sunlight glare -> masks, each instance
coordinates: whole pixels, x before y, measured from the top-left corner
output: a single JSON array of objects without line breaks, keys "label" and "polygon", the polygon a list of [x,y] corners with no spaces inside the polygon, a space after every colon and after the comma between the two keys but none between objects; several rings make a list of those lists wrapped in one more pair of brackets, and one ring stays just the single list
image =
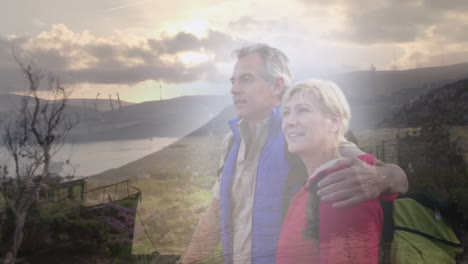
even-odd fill
[{"label": "sunlight glare", "polygon": [[183,64],[188,65],[196,65],[207,61],[211,59],[208,55],[204,53],[194,52],[184,52],[177,54],[177,55],[180,60],[181,60]]},{"label": "sunlight glare", "polygon": [[191,33],[199,37],[206,35],[207,29],[208,31],[208,24],[209,26],[208,20],[196,18],[198,19],[193,19],[186,21],[182,22],[180,26],[181,30],[187,32]]}]

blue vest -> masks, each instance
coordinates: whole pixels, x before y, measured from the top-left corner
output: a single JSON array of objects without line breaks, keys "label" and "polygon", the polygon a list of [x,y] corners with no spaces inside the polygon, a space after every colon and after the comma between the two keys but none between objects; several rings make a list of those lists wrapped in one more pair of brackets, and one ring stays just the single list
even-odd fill
[{"label": "blue vest", "polygon": [[[270,117],[267,138],[259,158],[256,177],[254,200],[252,226],[252,264],[270,264],[275,263],[277,245],[282,224],[282,218],[283,216],[282,207],[284,192],[284,188],[290,168],[285,155],[285,139],[281,129],[281,123],[282,119],[278,107],[272,110]],[[220,205],[221,239],[225,263],[230,264],[233,262],[232,255],[233,253],[231,215],[231,185],[233,176],[237,161],[237,157],[241,140],[236,127],[239,118],[229,121],[229,123],[234,135],[234,142],[225,161],[224,167],[221,178],[220,189]]]}]

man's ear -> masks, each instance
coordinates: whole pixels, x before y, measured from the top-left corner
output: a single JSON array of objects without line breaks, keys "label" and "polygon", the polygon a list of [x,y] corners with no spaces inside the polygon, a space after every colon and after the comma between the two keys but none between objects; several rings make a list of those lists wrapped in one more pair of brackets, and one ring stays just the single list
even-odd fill
[{"label": "man's ear", "polygon": [[272,95],[277,96],[278,98],[284,93],[285,89],[284,79],[282,78],[278,78],[274,81],[273,86],[273,91]]}]

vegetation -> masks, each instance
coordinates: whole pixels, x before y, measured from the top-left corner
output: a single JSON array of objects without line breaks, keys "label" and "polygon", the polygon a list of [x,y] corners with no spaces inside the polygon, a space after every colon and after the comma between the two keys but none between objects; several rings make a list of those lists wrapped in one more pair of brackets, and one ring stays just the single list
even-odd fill
[{"label": "vegetation", "polygon": [[[33,207],[29,213],[24,226],[24,239],[18,256],[32,262],[36,261],[40,263],[68,263],[72,256],[87,256],[87,260],[81,260],[73,263],[89,263],[90,259],[98,258],[106,261],[100,263],[132,263],[135,258],[132,254],[133,233],[137,206],[139,201],[139,196],[135,195],[127,199],[110,202],[90,207],[83,207],[81,201],[69,199],[58,202],[51,202]],[[7,221],[1,223],[2,237],[0,241],[0,249],[7,249],[8,242],[15,223],[12,217],[6,217]],[[62,256],[62,260],[46,260],[51,256]],[[155,256],[159,257],[159,252],[153,252]]]},{"label": "vegetation", "polygon": [[25,225],[25,242],[21,249],[21,254],[26,256],[56,253],[69,253],[78,254],[105,253],[108,229],[103,221],[97,219],[82,217],[80,214],[80,202],[73,200],[67,200],[60,202],[54,202],[33,208]]},{"label": "vegetation", "polygon": [[[23,228],[31,208],[38,200],[41,190],[50,186],[51,175],[49,171],[49,165],[52,157],[63,143],[71,129],[78,123],[77,118],[71,118],[65,115],[65,109],[69,94],[62,85],[59,78],[51,74],[46,74],[31,63],[27,64],[20,60],[13,51],[13,56],[25,78],[26,82],[25,94],[16,113],[10,116],[11,120],[7,121],[1,134],[3,143],[6,147],[9,154],[14,162],[14,168],[9,168],[3,163],[3,174],[1,193],[10,213],[9,217],[13,222],[11,237],[8,244],[9,248],[4,251],[5,255],[2,263],[9,264],[15,263],[17,254],[23,240],[24,234]],[[46,90],[53,100],[41,100],[38,93],[44,89],[41,83],[43,79],[47,79]],[[14,177],[6,178],[10,169]]]},{"label": "vegetation", "polygon": [[381,123],[379,127],[413,127],[441,125],[454,126],[463,126],[468,125],[468,104],[466,103],[468,98],[468,79],[463,79],[456,82],[445,85],[442,87],[435,89],[403,106],[395,115]]},{"label": "vegetation", "polygon": [[[468,172],[467,168],[468,148],[468,121],[466,100],[468,96],[468,79],[464,79],[433,90],[402,107],[393,117],[382,122],[381,126],[386,128],[381,130],[382,135],[387,134],[378,140],[374,140],[374,144],[382,147],[376,149],[383,149],[386,142],[386,151],[392,150],[389,146],[395,146],[393,150],[398,153],[382,155],[386,157],[394,156],[399,164],[407,173],[410,185],[410,191],[421,191],[430,194],[442,203],[444,207],[448,208],[446,217],[460,235],[468,231]],[[369,139],[373,132],[360,139]],[[464,245],[468,246],[468,239]],[[373,150],[372,146],[367,149]]]},{"label": "vegetation", "polygon": [[[151,179],[147,179],[136,182],[133,185],[139,188],[145,195],[140,207],[140,215],[144,224],[151,238],[147,237],[141,224],[137,225],[136,232],[137,236],[134,242],[134,253],[137,254],[147,253],[156,250],[165,254],[182,254],[190,241],[194,229],[200,215],[207,207],[212,198],[211,191],[203,186],[205,181],[212,182],[204,177],[197,178],[196,180],[187,180],[184,174],[176,171],[168,172],[154,172]],[[154,243],[155,249],[150,242]]]},{"label": "vegetation", "polygon": [[[406,169],[408,176],[411,189],[427,192],[444,202],[456,204],[461,212],[468,212],[468,176],[467,163],[464,158],[464,150],[460,147],[462,142],[451,137],[448,127],[440,125],[424,126],[421,127],[421,131],[419,135],[415,136],[407,136],[399,140],[399,160],[402,166]],[[413,153],[409,154],[404,152],[405,149],[411,148]],[[465,219],[459,219],[461,225]]]}]

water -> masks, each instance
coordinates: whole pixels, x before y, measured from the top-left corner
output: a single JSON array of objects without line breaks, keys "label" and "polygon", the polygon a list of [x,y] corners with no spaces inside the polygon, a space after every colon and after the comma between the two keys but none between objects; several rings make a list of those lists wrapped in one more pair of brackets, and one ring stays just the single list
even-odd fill
[{"label": "water", "polygon": [[[51,172],[57,173],[62,172],[61,175],[74,173],[75,176],[82,177],[94,175],[110,169],[119,167],[141,158],[155,152],[176,141],[179,138],[165,137],[160,138],[108,141],[86,143],[74,144],[65,144],[53,157],[51,165]],[[13,172],[13,163],[12,159],[8,157],[7,151],[5,147],[0,147],[0,164],[8,164],[9,170]],[[70,160],[70,165],[65,164],[65,160]]]}]

